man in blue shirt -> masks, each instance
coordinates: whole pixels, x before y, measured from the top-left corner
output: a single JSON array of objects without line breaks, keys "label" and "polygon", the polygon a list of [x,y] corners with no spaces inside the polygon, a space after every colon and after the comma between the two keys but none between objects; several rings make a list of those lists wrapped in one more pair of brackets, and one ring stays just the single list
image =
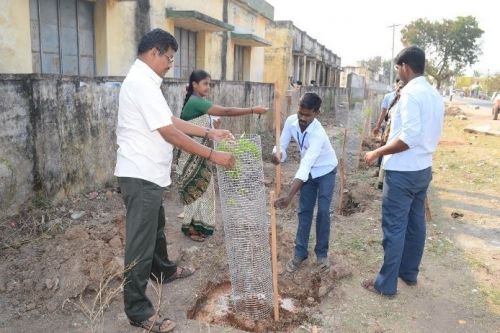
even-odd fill
[{"label": "man in blue shirt", "polygon": [[323,272],[329,271],[328,252],[330,229],[330,209],[335,182],[336,169],[338,162],[328,136],[321,124],[316,118],[319,114],[322,99],[315,93],[305,93],[300,99],[298,113],[287,118],[281,136],[281,159],[273,154],[273,163],[278,164],[286,160],[286,149],[292,139],[298,144],[301,158],[300,165],[293,181],[288,195],[282,197],[276,200],[274,204],[277,208],[286,208],[296,193],[300,190],[300,200],[298,214],[298,226],[295,243],[295,253],[293,258],[287,263],[286,268],[288,272],[295,272],[308,256],[308,243],[312,222],[314,209],[317,199],[318,205],[316,223],[316,241],[315,252],[317,259],[318,271]]},{"label": "man in blue shirt", "polygon": [[382,133],[383,131],[382,124],[384,120],[387,121],[388,119],[387,120],[388,111],[390,107],[396,96],[396,92],[399,84],[400,79],[398,78],[397,78],[394,85],[394,89],[392,92],[385,94],[381,104],[381,107],[382,111],[373,130],[373,135],[377,137],[379,133],[382,128]]}]

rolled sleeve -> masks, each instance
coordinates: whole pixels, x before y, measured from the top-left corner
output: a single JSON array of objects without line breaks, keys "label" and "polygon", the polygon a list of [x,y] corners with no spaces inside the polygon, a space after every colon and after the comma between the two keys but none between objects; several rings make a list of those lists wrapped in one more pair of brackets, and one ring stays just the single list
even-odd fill
[{"label": "rolled sleeve", "polygon": [[385,95],[382,101],[381,106],[382,109],[388,109],[389,104],[388,101],[388,97],[389,96]]},{"label": "rolled sleeve", "polygon": [[[285,162],[287,157],[286,151],[291,140],[292,134],[291,136],[290,121],[287,119],[280,137],[280,144],[281,162]],[[276,146],[274,146],[272,152],[274,155],[276,152]]]},{"label": "rolled sleeve", "polygon": [[322,141],[316,138],[310,138],[310,146],[304,156],[301,160],[299,168],[295,176],[295,178],[302,180],[303,182],[307,181],[312,168],[321,153]]},{"label": "rolled sleeve", "polygon": [[400,100],[401,106],[400,108],[401,112],[402,129],[399,138],[402,141],[411,149],[421,142],[421,132],[422,127],[421,120],[421,114],[419,106],[417,101],[410,95],[403,95]]},{"label": "rolled sleeve", "polygon": [[391,93],[387,93],[389,94],[384,95],[384,97],[381,104],[381,108],[386,109],[386,111],[389,107],[393,99],[394,97],[395,99],[395,93],[393,92]]},{"label": "rolled sleeve", "polygon": [[[286,152],[286,148],[283,149],[283,146],[279,145],[281,146],[280,154],[281,152],[281,157],[280,162],[282,162],[282,163],[286,161],[287,156]],[[276,154],[276,146],[274,146],[272,152],[272,154]]]}]

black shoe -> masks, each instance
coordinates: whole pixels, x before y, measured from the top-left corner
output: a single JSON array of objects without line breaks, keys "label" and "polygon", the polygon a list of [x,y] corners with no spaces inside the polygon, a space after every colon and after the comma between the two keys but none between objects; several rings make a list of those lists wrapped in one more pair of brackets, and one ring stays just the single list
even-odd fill
[{"label": "black shoe", "polygon": [[401,277],[400,278],[406,285],[411,286],[415,286],[417,285],[417,281],[410,281],[405,279]]}]

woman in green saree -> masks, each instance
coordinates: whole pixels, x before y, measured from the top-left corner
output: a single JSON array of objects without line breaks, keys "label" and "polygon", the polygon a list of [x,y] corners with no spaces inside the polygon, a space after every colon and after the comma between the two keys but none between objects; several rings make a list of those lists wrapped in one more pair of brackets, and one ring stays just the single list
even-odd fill
[{"label": "woman in green saree", "polygon": [[[177,173],[179,193],[184,206],[182,232],[193,240],[203,242],[207,236],[213,235],[215,224],[215,191],[212,170],[207,160],[198,156],[179,151],[178,156]],[[251,108],[224,107],[217,105],[206,99],[209,93],[211,76],[203,70],[195,70],[190,75],[188,88],[180,118],[198,125],[213,127],[218,116],[239,116],[251,114],[263,114],[269,109],[258,105]],[[212,145],[206,137],[193,139],[207,146]]]}]

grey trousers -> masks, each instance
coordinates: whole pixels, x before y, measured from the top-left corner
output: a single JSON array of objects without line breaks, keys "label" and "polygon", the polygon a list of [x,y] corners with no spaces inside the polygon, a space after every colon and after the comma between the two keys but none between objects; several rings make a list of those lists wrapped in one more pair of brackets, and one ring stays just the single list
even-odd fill
[{"label": "grey trousers", "polygon": [[124,202],[127,210],[126,223],[124,290],[124,299],[126,315],[131,321],[140,322],[154,315],[155,311],[153,305],[146,295],[146,289],[149,278],[166,279],[176,272],[177,265],[169,260],[164,232],[165,220],[165,213],[162,203],[164,188],[145,180],[134,178],[120,177],[118,180]]}]

